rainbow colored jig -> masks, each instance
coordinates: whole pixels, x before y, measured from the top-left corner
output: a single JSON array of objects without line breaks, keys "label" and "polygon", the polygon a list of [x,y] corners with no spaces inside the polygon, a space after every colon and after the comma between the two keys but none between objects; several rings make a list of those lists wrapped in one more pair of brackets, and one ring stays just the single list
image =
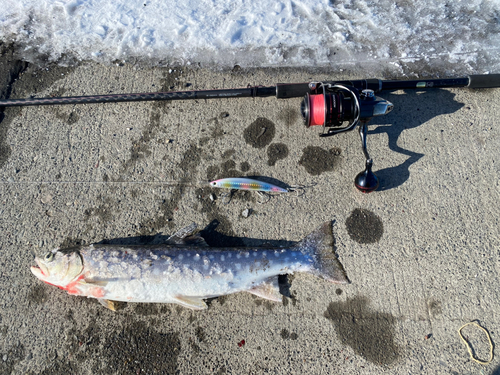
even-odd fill
[{"label": "rainbow colored jig", "polygon": [[287,193],[296,190],[291,188],[283,188],[272,184],[257,180],[246,178],[226,178],[222,179],[216,180],[209,182],[212,187],[232,189],[239,190],[245,190],[267,192],[283,193]]}]

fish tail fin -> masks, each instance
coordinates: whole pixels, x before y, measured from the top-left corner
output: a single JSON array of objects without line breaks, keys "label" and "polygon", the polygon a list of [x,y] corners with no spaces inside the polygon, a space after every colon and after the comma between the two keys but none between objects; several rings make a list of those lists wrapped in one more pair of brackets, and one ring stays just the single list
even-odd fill
[{"label": "fish tail fin", "polygon": [[332,226],[332,222],[326,222],[306,237],[297,245],[302,252],[312,257],[314,261],[312,273],[334,283],[346,284],[350,283],[346,273],[335,252],[334,240]]}]

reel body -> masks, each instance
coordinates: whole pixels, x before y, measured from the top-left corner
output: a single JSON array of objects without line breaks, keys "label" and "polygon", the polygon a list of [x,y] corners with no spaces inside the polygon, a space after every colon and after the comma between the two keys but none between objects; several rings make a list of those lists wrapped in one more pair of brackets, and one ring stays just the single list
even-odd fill
[{"label": "reel body", "polygon": [[369,156],[366,145],[367,125],[371,118],[389,113],[394,107],[392,103],[375,95],[373,90],[365,89],[360,92],[356,88],[346,85],[315,82],[310,82],[309,87],[311,92],[306,94],[301,104],[301,113],[304,120],[304,124],[308,127],[321,125],[323,129],[321,137],[331,136],[336,134],[353,130],[361,123],[359,131],[362,143],[362,147],[365,158],[365,170],[357,175],[355,179],[355,186],[364,193],[368,193],[377,189],[380,181],[372,171],[373,160]]}]

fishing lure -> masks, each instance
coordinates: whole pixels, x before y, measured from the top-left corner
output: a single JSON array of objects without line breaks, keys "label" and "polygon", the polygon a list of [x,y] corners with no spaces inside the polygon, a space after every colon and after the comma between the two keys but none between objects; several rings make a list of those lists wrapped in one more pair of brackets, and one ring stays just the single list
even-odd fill
[{"label": "fishing lure", "polygon": [[261,191],[266,192],[287,193],[295,190],[292,188],[283,188],[270,183],[248,178],[226,178],[222,179],[216,180],[209,182],[212,187],[232,189],[240,190]]},{"label": "fishing lure", "polygon": [[[285,188],[269,183],[263,181],[247,178],[224,178],[217,180],[211,181],[210,184],[213,187],[231,189],[231,191],[236,190],[256,191],[261,197],[266,196],[268,200],[257,202],[261,204],[266,203],[270,200],[270,193],[284,193],[297,192],[304,189],[302,187],[296,186]],[[228,195],[229,199],[225,203],[229,203],[231,199],[231,193],[224,195],[225,199]]]}]

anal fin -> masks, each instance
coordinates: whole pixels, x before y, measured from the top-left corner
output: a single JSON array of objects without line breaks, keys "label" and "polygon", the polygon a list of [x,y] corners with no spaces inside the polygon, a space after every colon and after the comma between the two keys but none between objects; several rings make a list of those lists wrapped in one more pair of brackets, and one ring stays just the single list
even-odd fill
[{"label": "anal fin", "polygon": [[265,299],[277,302],[282,302],[282,296],[279,291],[279,284],[277,275],[267,279],[262,283],[255,287],[247,291],[247,292],[255,295]]},{"label": "anal fin", "polygon": [[183,306],[189,308],[196,310],[200,310],[207,309],[208,306],[206,304],[201,297],[194,297],[179,295],[177,295],[174,302]]}]

